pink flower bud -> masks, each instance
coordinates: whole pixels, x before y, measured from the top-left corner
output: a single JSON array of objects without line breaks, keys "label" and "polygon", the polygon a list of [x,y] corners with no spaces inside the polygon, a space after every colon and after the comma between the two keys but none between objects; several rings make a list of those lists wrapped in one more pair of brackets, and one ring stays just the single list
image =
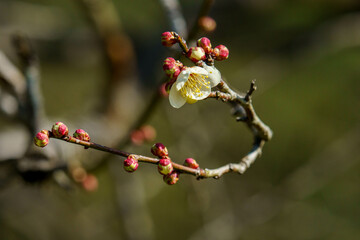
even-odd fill
[{"label": "pink flower bud", "polygon": [[171,173],[173,170],[173,168],[171,160],[168,158],[162,158],[164,159],[160,159],[158,165],[158,169],[159,173],[163,175],[167,175]]},{"label": "pink flower bud", "polygon": [[163,65],[163,70],[165,71],[166,75],[170,77],[171,79],[174,75],[177,79],[177,77],[180,73],[181,70],[177,62],[174,58],[169,57],[165,59]]},{"label": "pink flower bud", "polygon": [[205,60],[206,57],[204,49],[200,47],[191,47],[187,53],[186,55],[191,61],[196,62],[200,61],[201,60]]},{"label": "pink flower bud", "polygon": [[198,39],[197,44],[197,46],[203,48],[206,54],[208,54],[212,52],[211,43],[209,39],[205,37]]},{"label": "pink flower bud", "polygon": [[211,32],[215,30],[216,29],[216,25],[217,25],[215,20],[213,18],[206,16],[205,17],[201,17],[198,22],[200,28],[207,32]]},{"label": "pink flower bud", "polygon": [[157,143],[153,145],[151,149],[151,153],[155,156],[160,157],[167,157],[168,155],[168,151],[166,147],[161,143]]},{"label": "pink flower bud", "polygon": [[169,91],[167,89],[168,82],[161,84],[161,86],[159,88],[159,92],[161,96],[167,98],[169,95]]},{"label": "pink flower bud", "polygon": [[163,180],[169,185],[174,185],[179,180],[179,176],[180,174],[176,171],[171,172],[170,174],[166,175],[163,176]]},{"label": "pink flower bud", "polygon": [[136,145],[141,145],[143,144],[145,139],[144,137],[144,133],[140,130],[134,130],[131,134],[130,138],[132,143]]},{"label": "pink flower bud", "polygon": [[147,142],[153,141],[156,137],[156,131],[154,127],[150,125],[145,125],[140,128],[140,129],[143,133],[144,137],[144,140],[149,141]]},{"label": "pink flower bud", "polygon": [[175,37],[172,32],[164,32],[163,34],[162,32],[161,38],[161,42],[163,46],[169,47],[175,44],[176,42],[177,44],[177,39]]},{"label": "pink flower bud", "polygon": [[89,134],[82,129],[78,129],[74,132],[73,137],[75,137],[77,139],[84,141],[90,142],[88,141],[90,141],[90,137]]},{"label": "pink flower bud", "polygon": [[213,51],[215,59],[216,60],[221,61],[227,59],[229,56],[229,51],[227,47],[223,45],[218,45],[220,46],[215,47]]},{"label": "pink flower bud", "polygon": [[53,135],[57,138],[60,138],[64,136],[67,136],[68,134],[68,129],[66,125],[61,122],[57,122],[53,125],[52,130]]},{"label": "pink flower bud", "polygon": [[125,171],[130,172],[130,173],[136,171],[139,165],[137,159],[136,160],[135,156],[131,155],[127,157],[124,161],[124,167]]},{"label": "pink flower bud", "polygon": [[171,88],[174,83],[175,83],[176,79],[174,81],[173,79],[171,80],[170,81],[166,83],[164,87],[165,87],[165,91],[168,93],[169,93]]},{"label": "pink flower bud", "polygon": [[91,174],[88,174],[82,182],[82,186],[85,190],[89,192],[93,192],[97,190],[99,185],[97,177]]},{"label": "pink flower bud", "polygon": [[199,168],[199,164],[197,163],[195,159],[191,158],[187,158],[184,163],[184,167],[185,166],[195,169]]},{"label": "pink flower bud", "polygon": [[48,145],[49,141],[49,132],[46,130],[40,130],[42,131],[38,132],[34,138],[34,142],[36,146],[41,147],[46,147],[44,146]]}]

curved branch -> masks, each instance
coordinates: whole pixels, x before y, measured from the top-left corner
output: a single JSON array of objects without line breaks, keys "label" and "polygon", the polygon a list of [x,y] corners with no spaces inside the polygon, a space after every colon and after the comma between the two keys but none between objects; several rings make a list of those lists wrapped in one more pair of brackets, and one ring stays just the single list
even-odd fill
[{"label": "curved branch", "polygon": [[244,97],[234,91],[222,80],[217,87],[220,91],[213,91],[207,98],[213,98],[220,99],[225,102],[228,102],[238,104],[243,107],[246,113],[246,116],[236,120],[244,121],[253,132],[254,135],[265,141],[271,140],[273,133],[271,129],[265,124],[261,120],[257,115],[252,104],[251,95],[256,89],[255,82],[254,79],[251,83],[250,88],[248,92]]}]

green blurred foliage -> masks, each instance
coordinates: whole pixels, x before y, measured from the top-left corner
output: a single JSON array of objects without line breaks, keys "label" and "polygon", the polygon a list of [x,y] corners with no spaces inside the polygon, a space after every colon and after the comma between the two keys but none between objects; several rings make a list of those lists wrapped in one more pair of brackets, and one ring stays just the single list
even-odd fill
[{"label": "green blurred foliage", "polygon": [[[89,193],[79,190],[68,193],[51,182],[38,186],[27,185],[19,180],[0,189],[0,239],[126,239],[132,237],[126,231],[149,232],[148,239],[360,239],[360,139],[359,135],[360,105],[360,29],[353,26],[360,26],[360,3],[356,0],[295,0],[291,1],[279,0],[228,0],[216,2],[210,14],[217,22],[217,30],[209,35],[214,45],[225,44],[230,50],[230,59],[216,64],[231,86],[245,92],[251,79],[257,78],[258,91],[253,96],[254,106],[261,119],[274,130],[274,138],[263,148],[263,156],[243,175],[229,174],[220,179],[199,181],[185,174],[175,186],[165,186],[154,167],[142,164],[137,172],[132,174],[125,173],[118,158],[112,159],[108,165],[94,171],[101,185],[96,193]],[[98,102],[105,72],[99,49],[91,29],[76,1],[1,1],[0,5],[23,15],[0,18],[1,45],[10,56],[11,51],[6,42],[11,32],[4,28],[27,32],[40,54],[43,90],[47,113],[52,117],[81,115],[80,111],[90,111]],[[208,100],[176,110],[171,108],[166,99],[155,110],[149,122],[157,129],[157,141],[164,142],[177,163],[188,157],[196,158],[202,167],[215,168],[229,162],[236,162],[250,149],[252,138],[245,126],[237,123],[230,117],[229,108],[220,102]],[[140,69],[148,69],[146,63],[161,70],[162,57],[171,52],[160,47],[159,35],[169,28],[158,1],[114,1],[124,29],[134,42]],[[30,17],[26,6],[43,7],[57,13],[48,22],[64,21],[58,31],[52,29],[43,34],[37,24],[39,16]],[[127,209],[123,199],[135,200],[137,195],[143,198],[146,205],[141,209],[149,219],[142,226],[122,217],[134,208]],[[180,2],[189,25],[193,24],[200,1],[185,1]],[[149,155],[150,143],[142,146],[130,146],[127,150]],[[142,70],[144,90],[152,91],[155,85]]]}]

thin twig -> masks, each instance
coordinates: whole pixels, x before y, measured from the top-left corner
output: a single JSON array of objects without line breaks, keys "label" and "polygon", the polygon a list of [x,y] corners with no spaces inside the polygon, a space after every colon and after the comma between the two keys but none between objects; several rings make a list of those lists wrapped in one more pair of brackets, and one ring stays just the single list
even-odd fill
[{"label": "thin twig", "polygon": [[[237,172],[243,174],[250,166],[261,153],[261,151],[264,141],[259,139],[254,145],[254,148],[243,158],[239,164],[231,163],[216,169],[200,169],[202,168],[195,169],[188,167],[182,165],[174,162],[172,162],[173,167],[181,173],[189,174],[195,176],[199,179],[210,178],[214,178],[216,179],[227,173],[233,172]],[[105,146],[92,142],[83,141],[70,136],[66,136],[61,138],[55,138],[51,133],[49,137],[82,146],[86,149],[90,148],[109,153],[123,157],[127,157],[131,155],[135,157],[139,162],[143,162],[153,164],[158,164],[159,159],[145,156],[133,153],[131,153],[112,148]]]},{"label": "thin twig", "polygon": [[273,134],[271,129],[267,125],[263,123],[257,115],[252,104],[251,98],[251,94],[255,91],[256,87],[253,80],[251,83],[250,88],[247,95],[244,97],[234,91],[223,81],[218,85],[219,91],[213,91],[207,98],[213,98],[220,99],[224,101],[237,103],[241,105],[244,109],[246,113],[246,117],[245,121],[248,125],[251,130],[253,131],[254,135],[265,141],[271,140]]}]

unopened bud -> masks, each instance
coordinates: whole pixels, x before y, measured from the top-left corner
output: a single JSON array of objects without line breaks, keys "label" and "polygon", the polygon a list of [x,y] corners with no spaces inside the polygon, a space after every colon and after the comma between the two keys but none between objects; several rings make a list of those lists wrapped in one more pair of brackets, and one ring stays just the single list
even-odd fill
[{"label": "unopened bud", "polygon": [[159,94],[163,97],[165,97],[165,98],[169,96],[169,92],[167,90],[167,86],[168,82],[162,84],[161,85],[158,90],[159,90]]},{"label": "unopened bud", "polygon": [[41,147],[46,147],[44,146],[48,145],[49,141],[49,132],[46,130],[40,130],[42,131],[38,132],[34,138],[34,142],[36,146]]},{"label": "unopened bud", "polygon": [[144,138],[144,133],[140,130],[135,130],[131,132],[131,134],[130,138],[132,143],[136,145],[141,145],[143,144],[145,139]]},{"label": "unopened bud", "polygon": [[161,38],[161,42],[163,46],[169,47],[175,44],[176,42],[177,44],[177,39],[175,37],[172,32],[164,32],[163,34],[162,32]]},{"label": "unopened bud", "polygon": [[158,143],[154,144],[151,148],[151,152],[154,156],[161,157],[167,157],[168,155],[168,151],[166,147],[161,143]]},{"label": "unopened bud", "polygon": [[201,60],[205,60],[206,57],[204,49],[200,47],[191,47],[187,53],[186,55],[191,61],[196,62],[200,61]]},{"label": "unopened bud", "polygon": [[216,25],[217,25],[215,20],[213,18],[206,16],[205,17],[201,17],[198,22],[200,28],[207,32],[211,32],[215,30],[216,29]]},{"label": "unopened bud", "polygon": [[215,59],[216,60],[221,61],[227,59],[229,56],[229,51],[227,47],[223,45],[218,45],[220,46],[215,47],[213,51]]},{"label": "unopened bud", "polygon": [[197,163],[195,159],[191,158],[187,158],[184,163],[184,167],[185,166],[195,169],[199,168],[199,164]]},{"label": "unopened bud", "polygon": [[97,190],[99,185],[97,177],[91,174],[88,174],[82,182],[82,186],[85,190],[89,192],[93,192]]},{"label": "unopened bud", "polygon": [[167,76],[170,76],[168,77],[173,78],[175,75],[176,79],[177,77],[180,73],[181,70],[177,62],[174,58],[169,57],[165,59],[163,65],[163,69]]},{"label": "unopened bud", "polygon": [[164,87],[166,92],[169,94],[171,88],[175,81],[169,81],[171,82],[167,82]]},{"label": "unopened bud", "polygon": [[74,132],[73,137],[75,137],[77,139],[84,141],[90,142],[88,141],[90,141],[90,137],[89,134],[82,129],[78,129]]},{"label": "unopened bud", "polygon": [[124,167],[125,171],[129,172],[133,172],[137,170],[138,166],[139,166],[138,161],[135,156],[131,155],[127,157],[124,161]]},{"label": "unopened bud", "polygon": [[150,125],[145,125],[141,127],[140,126],[140,130],[143,132],[144,138],[144,140],[149,142],[154,140],[156,137],[156,131],[154,127]]},{"label": "unopened bud", "polygon": [[176,171],[174,171],[169,174],[168,175],[164,175],[163,178],[164,182],[165,182],[169,185],[174,185],[179,180],[179,176],[180,174]]},{"label": "unopened bud", "polygon": [[67,126],[64,123],[60,122],[56,122],[53,126],[52,128],[52,132],[53,134],[56,138],[60,138],[64,136],[67,136],[69,131],[68,130]]},{"label": "unopened bud", "polygon": [[160,159],[158,165],[158,169],[159,173],[163,175],[167,175],[171,173],[173,170],[173,168],[171,160],[168,158],[162,158],[164,159]]},{"label": "unopened bud", "polygon": [[203,48],[206,54],[207,54],[211,53],[212,49],[211,47],[211,43],[209,39],[205,37],[201,37],[203,38],[198,39],[197,44],[197,46]]}]

